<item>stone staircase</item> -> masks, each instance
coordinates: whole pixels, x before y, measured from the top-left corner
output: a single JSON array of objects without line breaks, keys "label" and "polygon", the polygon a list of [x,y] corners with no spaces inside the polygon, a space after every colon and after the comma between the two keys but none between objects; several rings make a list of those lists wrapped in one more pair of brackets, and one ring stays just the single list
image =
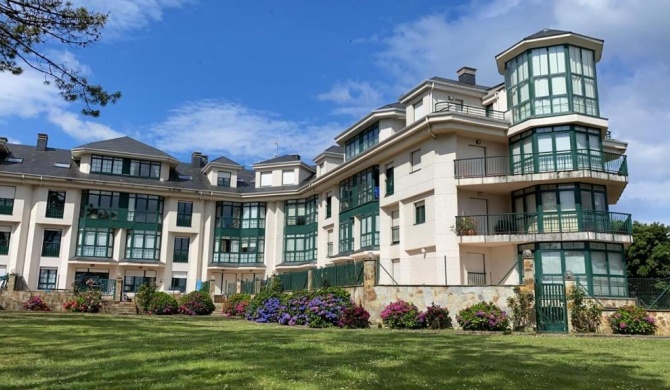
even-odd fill
[{"label": "stone staircase", "polygon": [[137,314],[136,306],[134,302],[120,302],[116,303],[108,302],[103,306],[102,312],[107,314],[122,315],[133,315]]}]

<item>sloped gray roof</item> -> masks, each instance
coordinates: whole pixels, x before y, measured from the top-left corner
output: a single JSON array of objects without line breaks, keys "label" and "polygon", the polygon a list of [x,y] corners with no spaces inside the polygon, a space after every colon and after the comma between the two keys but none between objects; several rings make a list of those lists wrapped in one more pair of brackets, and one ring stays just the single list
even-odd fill
[{"label": "sloped gray roof", "polygon": [[404,110],[406,109],[405,105],[404,105],[400,103],[396,102],[394,103],[390,103],[376,109],[375,111],[379,110],[390,109],[399,109]]},{"label": "sloped gray roof", "polygon": [[524,40],[541,38],[546,37],[560,35],[572,33],[569,31],[550,29],[545,28],[545,29],[539,31],[524,38]]},{"label": "sloped gray roof", "polygon": [[483,90],[488,90],[491,88],[487,86],[478,85],[474,85],[466,83],[461,82],[457,80],[449,79],[437,76],[432,77],[428,80],[433,81],[435,81],[450,84],[462,86],[472,88]]},{"label": "sloped gray roof", "polygon": [[231,165],[239,166],[243,166],[230,159],[224,156],[221,156],[209,162],[212,163],[217,163]]},{"label": "sloped gray roof", "polygon": [[114,152],[123,152],[143,155],[151,157],[166,158],[176,160],[175,158],[163,151],[149,145],[145,144],[130,137],[126,136],[107,140],[92,142],[73,148],[73,150],[93,149]]},{"label": "sloped gray roof", "polygon": [[325,152],[335,153],[340,154],[344,154],[344,148],[338,145],[333,145],[326,149]]},{"label": "sloped gray roof", "polygon": [[280,163],[287,162],[300,161],[300,156],[298,155],[283,155],[285,156],[280,156],[270,159],[259,162],[253,165],[267,164]]}]

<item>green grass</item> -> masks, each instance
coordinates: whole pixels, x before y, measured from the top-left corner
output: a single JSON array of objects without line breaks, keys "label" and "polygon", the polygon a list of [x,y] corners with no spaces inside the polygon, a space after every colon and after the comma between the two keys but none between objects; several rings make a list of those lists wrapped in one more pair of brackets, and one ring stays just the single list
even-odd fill
[{"label": "green grass", "polygon": [[170,317],[19,313],[0,312],[0,389],[95,389],[114,388],[173,389],[178,388],[201,389],[459,389],[575,389],[589,388],[626,389],[655,389],[670,388],[670,339],[592,338],[568,336],[503,336],[461,335],[450,332],[404,332],[381,330],[313,330],[308,328],[258,324],[219,317],[193,318],[180,316]]}]

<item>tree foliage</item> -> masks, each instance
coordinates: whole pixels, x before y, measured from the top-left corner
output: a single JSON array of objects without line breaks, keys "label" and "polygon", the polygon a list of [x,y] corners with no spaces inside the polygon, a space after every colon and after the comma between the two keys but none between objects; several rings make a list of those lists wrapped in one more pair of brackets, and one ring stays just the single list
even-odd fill
[{"label": "tree foliage", "polygon": [[650,278],[666,278],[670,277],[670,227],[660,223],[645,224],[636,221],[633,225],[633,243],[628,249],[626,254],[627,260],[627,271],[629,277]]},{"label": "tree foliage", "polygon": [[45,84],[55,84],[63,98],[70,103],[79,100],[84,103],[83,114],[98,117],[99,111],[91,106],[105,106],[109,103],[115,103],[121,96],[121,92],[108,93],[102,86],[90,84],[80,70],[61,62],[51,55],[46,54],[45,45],[56,44],[81,48],[88,47],[100,39],[101,31],[107,20],[107,14],[90,12],[84,7],[74,7],[70,2],[59,0],[0,0],[0,72],[9,72],[14,75],[20,75],[23,71],[22,64],[45,75]]}]

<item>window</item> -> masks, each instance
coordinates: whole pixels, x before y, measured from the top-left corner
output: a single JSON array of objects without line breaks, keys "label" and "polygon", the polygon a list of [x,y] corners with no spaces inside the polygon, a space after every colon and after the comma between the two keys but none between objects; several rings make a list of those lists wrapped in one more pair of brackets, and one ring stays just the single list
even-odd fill
[{"label": "window", "polygon": [[386,196],[388,196],[393,195],[394,191],[394,168],[393,163],[391,163],[386,165],[386,176],[385,180],[386,188]]},{"label": "window", "polygon": [[222,236],[215,239],[213,263],[262,263],[264,258],[264,236],[252,236],[248,237],[230,236]]},{"label": "window", "polygon": [[396,244],[400,242],[399,225],[399,210],[396,210],[391,212],[391,240],[392,244]]},{"label": "window", "polygon": [[128,230],[127,236],[125,258],[130,259],[159,260],[160,253],[161,233],[160,231]]},{"label": "window", "polygon": [[161,164],[158,162],[153,162],[141,160],[130,160],[129,176],[134,176],[150,178],[159,178],[160,174]]},{"label": "window", "polygon": [[411,152],[410,160],[411,166],[411,172],[415,172],[421,169],[421,149]]},{"label": "window", "polygon": [[157,195],[129,194],[128,221],[136,222],[157,223],[162,223],[163,198]]},{"label": "window", "polygon": [[51,290],[57,288],[57,268],[47,268],[41,267],[40,270],[38,284],[38,290]]},{"label": "window", "polygon": [[415,224],[421,224],[425,222],[425,203],[423,202],[418,202],[420,203],[415,203]]},{"label": "window", "polygon": [[360,248],[365,249],[377,247],[379,244],[379,215],[377,210],[375,213],[369,214],[361,217],[360,222]]},{"label": "window", "polygon": [[317,208],[318,196],[314,196],[307,199],[299,200],[288,200],[285,202],[286,226],[295,226],[312,224],[317,222]]},{"label": "window", "polygon": [[172,277],[170,288],[171,291],[176,291],[184,293],[186,291],[187,277],[182,273],[173,272]]},{"label": "window", "polygon": [[218,228],[237,229],[261,229],[265,228],[266,203],[261,202],[237,203],[233,202],[217,202],[215,226]]},{"label": "window", "polygon": [[332,215],[332,196],[330,192],[326,194],[326,218],[330,218]]},{"label": "window", "polygon": [[192,217],[193,203],[184,201],[178,201],[177,220],[177,226],[186,227],[190,227],[192,222]]},{"label": "window", "polygon": [[123,167],[123,159],[121,158],[108,157],[104,156],[93,155],[91,158],[91,172],[96,173],[105,173],[109,174],[122,175]]},{"label": "window", "polygon": [[188,262],[189,258],[189,251],[190,237],[175,237],[174,243],[173,258],[173,262],[182,262],[180,263]]},{"label": "window", "polygon": [[117,219],[120,202],[120,193],[116,192],[91,190],[84,190],[82,196],[82,216],[89,218],[102,218],[106,217],[112,219]]},{"label": "window", "polygon": [[42,257],[58,257],[60,253],[61,234],[61,230],[45,230],[44,233],[42,252]]},{"label": "window", "polygon": [[230,187],[231,179],[231,173],[226,171],[218,171],[217,176],[217,186],[226,187]]},{"label": "window", "polygon": [[112,258],[114,239],[114,229],[106,228],[93,228],[88,227],[79,229],[78,242],[76,252],[77,257],[93,257]]},{"label": "window", "polygon": [[252,202],[243,204],[242,227],[243,229],[250,228],[254,229],[261,228],[265,228],[265,221],[266,207],[265,203],[257,202]]},{"label": "window", "polygon": [[331,229],[327,231],[327,256],[329,257],[333,256],[333,230]]},{"label": "window", "polygon": [[0,231],[0,255],[7,255],[9,251],[9,248],[11,233],[8,229],[7,231]]},{"label": "window", "polygon": [[379,166],[373,166],[350,177],[340,182],[340,213],[370,202],[378,200],[379,196]]},{"label": "window", "polygon": [[138,291],[141,286],[145,284],[152,285],[156,285],[156,271],[127,270],[125,274],[123,290],[126,293],[133,293]]},{"label": "window", "polygon": [[16,188],[8,186],[0,186],[0,214],[11,215],[13,214],[13,208]]},{"label": "window", "polygon": [[285,262],[297,262],[312,261],[316,260],[316,231],[300,234],[288,234],[285,236],[284,259]]},{"label": "window", "polygon": [[53,191],[49,190],[47,198],[46,212],[45,216],[49,218],[63,218],[65,201],[66,191]]},{"label": "window", "polygon": [[113,157],[94,155],[91,158],[91,173],[100,173],[116,175],[124,175],[157,179],[160,178],[161,165],[160,162]]},{"label": "window", "polygon": [[345,143],[345,159],[348,160],[352,158],[377,144],[379,141],[379,127],[377,123],[354,136]]},{"label": "window", "polygon": [[423,99],[413,105],[414,111],[414,120],[416,121],[420,119],[426,115],[426,112],[425,107],[423,103]]},{"label": "window", "polygon": [[354,238],[353,237],[353,218],[349,218],[339,222],[341,223],[339,225],[340,230],[339,241],[339,252],[343,254],[353,251]]},{"label": "window", "polygon": [[286,170],[282,171],[282,185],[290,185],[297,184],[295,178],[295,171],[293,170]]},{"label": "window", "polygon": [[261,187],[271,186],[272,184],[272,172],[263,172],[260,174],[261,180],[261,184],[260,182]]}]

